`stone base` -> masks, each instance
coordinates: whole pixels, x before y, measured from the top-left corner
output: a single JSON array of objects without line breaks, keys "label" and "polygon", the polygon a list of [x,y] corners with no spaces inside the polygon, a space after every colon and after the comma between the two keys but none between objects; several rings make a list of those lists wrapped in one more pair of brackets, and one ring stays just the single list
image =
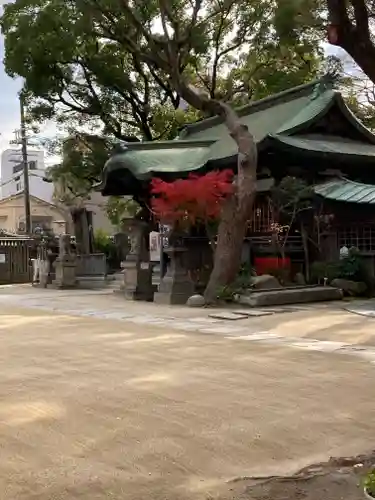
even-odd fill
[{"label": "stone base", "polygon": [[152,268],[150,262],[144,262],[138,263],[129,259],[123,265],[124,270],[123,273],[123,283],[119,290],[127,300],[153,301],[154,289],[152,285]]},{"label": "stone base", "polygon": [[186,305],[187,301],[194,293],[194,284],[189,278],[185,277],[178,276],[174,278],[170,276],[166,275],[161,282],[157,291],[154,296],[154,302],[160,304],[182,305]]},{"label": "stone base", "polygon": [[108,275],[107,278],[108,280],[107,289],[111,290],[115,293],[123,292],[123,288],[124,276],[122,271],[118,272],[117,272],[112,275]]},{"label": "stone base", "polygon": [[104,276],[78,276],[78,278],[77,287],[81,289],[100,289],[107,288],[108,284],[112,282],[109,280]]},{"label": "stone base", "polygon": [[186,305],[187,301],[189,297],[188,294],[184,293],[179,293],[181,294],[169,292],[171,293],[161,292],[159,291],[154,294],[154,301],[156,304],[167,305]]},{"label": "stone base", "polygon": [[236,302],[242,305],[246,305],[252,307],[257,307],[281,305],[304,303],[324,301],[339,300],[343,299],[343,294],[340,289],[327,286],[317,286],[315,287],[299,287],[286,289],[262,291],[255,291],[247,295],[239,295],[236,300]]},{"label": "stone base", "polygon": [[134,290],[136,291],[123,290],[122,293],[126,300],[141,301],[153,302],[154,300],[154,293],[152,289],[152,288],[149,290]]},{"label": "stone base", "polygon": [[76,284],[72,285],[74,284],[67,285],[69,284],[62,284],[58,283],[55,281],[51,282],[53,283],[47,285],[47,288],[50,289],[69,290],[77,289],[78,283],[78,281],[76,281]]},{"label": "stone base", "polygon": [[77,287],[76,270],[76,263],[75,258],[69,255],[69,256],[58,257],[55,262],[55,266],[56,278],[52,283],[54,287],[61,289],[71,289]]}]

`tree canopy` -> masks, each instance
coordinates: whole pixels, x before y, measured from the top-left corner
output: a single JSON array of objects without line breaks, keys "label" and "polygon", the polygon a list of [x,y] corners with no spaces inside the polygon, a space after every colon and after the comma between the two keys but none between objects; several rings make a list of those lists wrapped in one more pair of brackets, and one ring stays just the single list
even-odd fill
[{"label": "tree canopy", "polygon": [[278,36],[284,39],[295,36],[302,28],[312,29],[321,34],[321,40],[345,50],[353,59],[366,76],[375,84],[375,67],[373,63],[375,59],[375,32],[374,28],[375,10],[375,4],[373,0],[277,0],[278,8]]},{"label": "tree canopy", "polygon": [[[312,28],[300,30],[294,37],[280,39],[274,34],[279,22],[276,3],[265,0],[196,1],[174,0],[164,5],[173,10],[166,13],[162,2],[155,0],[142,0],[123,2],[116,0],[17,0],[5,5],[1,23],[5,39],[5,68],[9,75],[24,78],[32,116],[37,119],[53,118],[76,127],[84,125],[98,126],[103,134],[123,139],[130,135],[149,140],[174,137],[182,124],[196,119],[199,113],[190,109],[187,113],[165,67],[154,62],[143,50],[147,46],[162,60],[165,56],[165,34],[162,24],[161,13],[167,30],[174,30],[179,57],[179,71],[183,71],[191,83],[208,91],[211,97],[240,102],[258,98],[309,80],[317,73],[321,57],[319,38]],[[144,53],[134,51],[134,46]]]},{"label": "tree canopy", "polygon": [[[21,76],[24,80],[30,118],[37,121],[53,118],[63,125],[70,137],[58,151],[64,153],[62,163],[53,169],[54,180],[61,179],[70,192],[80,195],[99,179],[101,170],[113,147],[114,140],[127,140],[132,136],[147,140],[175,138],[180,127],[213,111],[195,109],[184,101],[172,81],[165,62],[167,36],[164,29],[175,34],[174,52],[179,54],[178,71],[184,74],[186,81],[207,92],[212,97],[236,104],[243,104],[311,80],[322,70],[322,53],[318,35],[314,29],[298,28],[292,36],[277,36],[282,20],[277,3],[264,0],[196,1],[174,0],[165,4],[156,0],[121,1],[117,0],[17,0],[5,5],[1,23],[5,39],[5,68],[10,76]],[[164,11],[169,3],[174,13]],[[156,62],[155,55],[162,58]]]}]

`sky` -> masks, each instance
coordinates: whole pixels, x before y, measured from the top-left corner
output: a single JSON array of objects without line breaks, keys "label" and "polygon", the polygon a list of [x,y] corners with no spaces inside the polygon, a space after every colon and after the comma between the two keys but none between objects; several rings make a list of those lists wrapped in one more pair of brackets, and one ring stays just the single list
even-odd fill
[{"label": "sky", "polygon": [[4,41],[2,35],[0,38],[0,135],[0,150],[3,150],[7,145],[10,139],[14,138],[13,131],[19,127],[20,114],[18,96],[18,92],[21,87],[21,80],[14,80],[8,77],[5,72],[2,61],[4,56]]},{"label": "sky", "polygon": [[[20,128],[20,106],[18,97],[18,93],[22,86],[22,79],[11,79],[5,72],[3,64],[4,52],[4,39],[0,32],[0,155],[3,150],[15,146],[8,144],[10,140],[14,139],[14,131]],[[41,129],[41,136],[53,136],[56,128],[50,125]],[[1,6],[9,2],[9,0],[0,0],[0,13],[2,9]],[[57,158],[47,158],[46,163],[54,163]]]}]

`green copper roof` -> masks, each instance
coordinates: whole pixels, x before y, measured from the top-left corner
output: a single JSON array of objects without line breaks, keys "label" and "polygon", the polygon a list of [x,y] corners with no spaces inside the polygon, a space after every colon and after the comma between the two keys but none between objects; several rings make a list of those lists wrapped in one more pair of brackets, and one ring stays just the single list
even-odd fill
[{"label": "green copper roof", "polygon": [[[246,124],[257,142],[261,141],[270,133],[277,133],[282,128],[284,124],[290,121],[309,105],[314,88],[317,84],[317,81],[285,91],[249,104],[236,110],[243,123]],[[211,150],[212,154],[211,159],[215,160],[232,156],[237,154],[237,147],[233,139],[229,136],[227,128],[220,117],[213,117],[188,126],[181,132],[181,139],[193,139],[212,140],[216,141]]]},{"label": "green copper roof", "polygon": [[[345,119],[360,132],[364,139],[363,143],[371,143],[375,145],[375,137],[355,116],[346,105],[340,93],[333,90],[331,85],[323,78],[314,82],[266,98],[255,102],[236,110],[242,121],[249,129],[258,144],[269,135],[279,134],[288,135],[305,132],[307,127],[321,118],[333,105],[337,105]],[[213,117],[191,125],[187,126],[182,135],[183,138],[200,139],[212,139],[216,141],[211,150],[213,159],[229,157],[237,154],[237,148],[221,118]]]},{"label": "green copper roof", "polygon": [[[360,123],[347,107],[341,95],[333,90],[324,78],[277,94],[236,109],[241,121],[248,126],[260,148],[272,144],[278,147],[326,155],[335,155],[339,161],[358,157],[364,162],[375,162],[375,136]],[[235,157],[238,150],[235,141],[231,138],[221,117],[213,117],[185,127],[179,140],[132,143],[127,144],[125,150],[112,156],[105,166],[103,172],[103,181],[98,188],[104,195],[117,194],[121,195],[132,194],[134,189],[139,189],[141,184],[155,176],[162,176],[172,179],[206,167],[210,168],[211,163],[218,165],[217,160]],[[332,105],[339,106],[343,120],[347,120],[360,132],[358,141],[349,140],[323,135],[306,136],[307,127],[321,119]]]},{"label": "green copper roof", "polygon": [[[104,166],[102,183],[95,188],[101,191],[106,195],[108,191],[124,190],[124,184],[128,183],[133,184],[135,178],[139,181],[146,181],[150,179],[154,176],[173,174],[177,172],[181,173],[194,171],[204,167],[210,158],[211,154],[210,148],[214,141],[190,140],[192,141],[170,141],[136,142],[127,144],[123,151],[116,154],[111,157]],[[109,189],[107,185],[108,178],[116,177]],[[131,194],[133,187],[129,185],[129,192],[122,192],[117,194]],[[120,183],[116,187],[113,183]]]},{"label": "green copper roof", "polygon": [[327,199],[343,202],[366,204],[375,204],[375,185],[372,185],[354,182],[346,179],[335,179],[337,180],[332,180],[320,185],[315,186],[314,191],[317,194]]},{"label": "green copper roof", "polygon": [[283,123],[281,127],[276,131],[279,133],[289,133],[297,131],[301,126],[311,122],[326,112],[333,102],[336,95],[335,90],[329,89],[320,94],[311,97],[306,106],[304,107],[289,120]]},{"label": "green copper roof", "polygon": [[147,178],[153,173],[162,173],[173,172],[177,170],[181,172],[195,170],[199,169],[206,164],[210,157],[210,147],[214,141],[196,141],[160,141],[131,143],[127,145],[125,151],[114,156],[107,162],[108,169],[112,165],[119,167],[125,167],[139,178]]},{"label": "green copper roof", "polygon": [[341,94],[331,89],[328,89],[323,92],[315,96],[313,95],[306,107],[305,107],[289,121],[284,123],[278,130],[277,133],[292,134],[296,133],[306,128],[310,124],[322,117],[335,103],[338,106],[344,118],[348,121],[370,142],[375,144],[375,136],[359,121],[346,104]]},{"label": "green copper roof", "polygon": [[277,141],[287,147],[293,148],[306,151],[323,153],[324,154],[330,154],[343,155],[347,157],[359,156],[373,159],[375,164],[375,146],[373,145],[347,139],[341,139],[337,137],[325,135],[317,136],[291,136],[280,134],[269,135],[269,140]]}]

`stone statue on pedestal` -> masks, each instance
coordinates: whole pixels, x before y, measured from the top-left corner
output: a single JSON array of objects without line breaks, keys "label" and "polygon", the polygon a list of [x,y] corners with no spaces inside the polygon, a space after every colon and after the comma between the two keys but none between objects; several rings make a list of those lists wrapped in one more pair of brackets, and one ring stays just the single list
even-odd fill
[{"label": "stone statue on pedestal", "polygon": [[65,234],[60,236],[59,241],[59,254],[54,264],[56,272],[56,276],[55,280],[53,284],[58,288],[73,288],[77,286],[76,273],[76,268],[77,264],[75,255],[71,254],[71,238],[69,234]]}]

